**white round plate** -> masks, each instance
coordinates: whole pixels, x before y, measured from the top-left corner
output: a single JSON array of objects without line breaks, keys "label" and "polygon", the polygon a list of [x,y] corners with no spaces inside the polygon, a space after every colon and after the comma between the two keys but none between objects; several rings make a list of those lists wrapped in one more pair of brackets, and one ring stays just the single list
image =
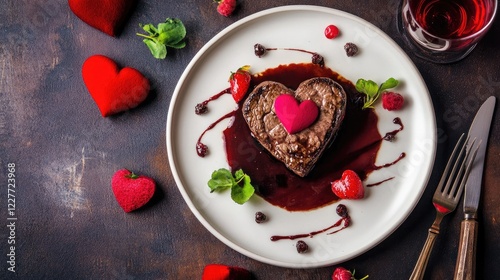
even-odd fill
[{"label": "white round plate", "polygon": [[[192,212],[209,231],[224,243],[242,254],[265,263],[284,267],[307,268],[331,265],[345,261],[369,250],[391,234],[408,216],[419,200],[427,184],[433,165],[436,147],[436,127],[433,107],[426,85],[413,63],[392,39],[376,27],[363,19],[341,11],[324,7],[299,5],[274,8],[253,14],[227,27],[207,43],[192,60],[178,82],[169,108],[166,139],[170,166],[179,190]],[[228,75],[243,65],[251,65],[251,72],[256,73],[282,64],[310,62],[311,56],[307,53],[288,51],[273,51],[260,58],[254,55],[253,47],[256,42],[270,48],[296,48],[316,52],[324,56],[326,65],[355,83],[359,78],[368,79],[381,83],[390,77],[398,79],[401,83],[395,90],[405,96],[405,106],[403,110],[390,112],[382,109],[379,101],[375,109],[379,117],[379,132],[383,133],[399,128],[391,122],[396,117],[400,117],[406,128],[397,135],[397,142],[383,142],[377,158],[377,164],[391,162],[403,152],[407,156],[395,165],[375,171],[365,180],[366,185],[392,177],[396,178],[375,187],[366,188],[366,197],[361,200],[341,200],[349,209],[353,224],[344,230],[332,235],[322,234],[304,239],[311,250],[303,255],[296,252],[295,241],[283,240],[274,242],[269,239],[273,235],[288,235],[311,232],[328,227],[338,220],[335,210],[337,203],[315,210],[300,212],[290,212],[272,205],[255,195],[245,205],[238,205],[230,199],[230,191],[211,193],[207,185],[213,171],[223,167],[228,168],[222,135],[222,131],[228,126],[229,120],[220,123],[206,134],[202,141],[211,149],[205,158],[198,157],[195,147],[198,138],[207,127],[237,106],[229,94],[209,104],[210,111],[204,115],[196,115],[194,109],[196,105],[228,87]],[[324,28],[333,23],[340,29],[340,36],[332,40],[325,38]],[[361,51],[355,57],[347,57],[343,49],[345,42],[354,42]],[[253,220],[256,211],[262,211],[270,218],[266,223],[258,224]]]}]

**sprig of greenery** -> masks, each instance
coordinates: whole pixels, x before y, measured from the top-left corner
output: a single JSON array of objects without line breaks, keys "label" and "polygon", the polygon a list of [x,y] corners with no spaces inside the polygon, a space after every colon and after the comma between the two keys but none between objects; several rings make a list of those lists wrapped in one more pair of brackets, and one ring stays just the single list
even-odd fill
[{"label": "sprig of greenery", "polygon": [[210,187],[211,193],[216,191],[219,192],[231,188],[231,197],[235,202],[239,204],[243,204],[251,198],[255,191],[255,188],[251,184],[251,178],[240,169],[235,172],[234,177],[228,169],[222,168],[217,170],[212,173],[211,178],[208,182],[208,186]]},{"label": "sprig of greenery", "polygon": [[178,49],[184,48],[186,44],[183,40],[186,35],[186,30],[181,20],[173,18],[167,18],[165,22],[158,24],[158,27],[156,27],[152,24],[139,25],[147,34],[136,33],[137,35],[144,38],[143,41],[147,46],[151,52],[154,57],[158,59],[164,59],[167,54],[167,47]]},{"label": "sprig of greenery", "polygon": [[379,86],[374,81],[370,80],[359,79],[356,83],[356,90],[361,93],[365,93],[365,102],[362,109],[370,108],[374,108],[373,105],[380,96],[382,92],[386,91],[388,89],[396,87],[399,83],[398,80],[391,77]]}]

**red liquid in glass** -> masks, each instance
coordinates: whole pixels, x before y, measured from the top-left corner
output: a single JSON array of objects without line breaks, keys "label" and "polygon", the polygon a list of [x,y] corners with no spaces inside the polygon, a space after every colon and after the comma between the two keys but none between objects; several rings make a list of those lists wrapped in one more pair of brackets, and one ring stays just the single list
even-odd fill
[{"label": "red liquid in glass", "polygon": [[488,22],[494,7],[493,1],[477,0],[422,0],[420,1],[409,1],[411,11],[414,16],[417,23],[430,34],[445,39],[458,39],[466,37],[475,33],[482,29]]}]

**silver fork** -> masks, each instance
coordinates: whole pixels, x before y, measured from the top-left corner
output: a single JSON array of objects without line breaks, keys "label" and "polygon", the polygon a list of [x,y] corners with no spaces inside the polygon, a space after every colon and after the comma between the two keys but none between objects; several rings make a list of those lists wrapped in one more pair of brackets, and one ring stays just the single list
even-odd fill
[{"label": "silver fork", "polygon": [[[409,279],[412,280],[422,279],[433,247],[440,230],[440,224],[444,216],[454,211],[459,201],[461,195],[471,167],[477,151],[477,146],[471,155],[471,149],[466,149],[468,138],[464,141],[464,135],[463,133],[457,142],[453,151],[449,159],[433,197],[432,202],[436,210],[436,217],[432,225],[429,229],[429,233],[414,269]],[[469,146],[474,147],[475,138]],[[458,156],[455,155],[460,150]],[[451,173],[449,168],[452,168]]]}]

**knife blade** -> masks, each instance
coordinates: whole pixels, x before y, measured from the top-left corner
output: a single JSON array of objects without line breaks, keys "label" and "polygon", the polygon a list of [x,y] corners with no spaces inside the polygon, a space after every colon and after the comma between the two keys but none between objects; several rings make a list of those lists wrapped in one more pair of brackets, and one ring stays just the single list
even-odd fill
[{"label": "knife blade", "polygon": [[[463,208],[464,215],[464,219],[461,223],[460,237],[458,255],[455,270],[454,280],[466,279],[470,280],[475,279],[475,270],[476,246],[478,225],[477,218],[477,211],[479,204],[486,151],[491,123],[495,107],[496,99],[493,95],[482,104],[473,121],[469,130],[469,139],[474,139],[481,143],[479,147],[474,161],[466,184]],[[473,147],[467,147],[470,149]]]}]

